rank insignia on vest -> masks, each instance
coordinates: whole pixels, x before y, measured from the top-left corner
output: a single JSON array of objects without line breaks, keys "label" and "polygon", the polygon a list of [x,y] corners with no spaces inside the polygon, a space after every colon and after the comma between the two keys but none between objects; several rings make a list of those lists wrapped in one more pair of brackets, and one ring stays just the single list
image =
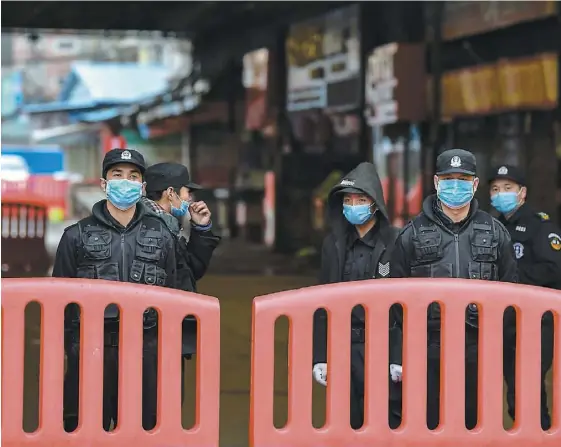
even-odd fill
[{"label": "rank insignia on vest", "polygon": [[561,236],[555,233],[550,233],[548,236],[549,241],[551,246],[553,250],[557,251],[561,251]]},{"label": "rank insignia on vest", "polygon": [[513,244],[513,246],[514,250],[516,259],[521,259],[524,255],[524,247],[522,243],[517,242]]},{"label": "rank insignia on vest", "polygon": [[540,218],[544,221],[548,221],[550,218],[548,214],[543,212],[539,212],[537,213]]},{"label": "rank insignia on vest", "polygon": [[390,263],[389,261],[384,264],[380,263],[378,265],[378,272],[382,277],[386,277],[389,275],[390,271]]}]

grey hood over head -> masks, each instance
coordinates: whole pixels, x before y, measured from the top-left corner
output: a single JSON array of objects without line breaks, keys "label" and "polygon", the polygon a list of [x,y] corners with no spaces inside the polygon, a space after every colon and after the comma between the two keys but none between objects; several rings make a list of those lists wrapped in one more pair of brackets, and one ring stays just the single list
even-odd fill
[{"label": "grey hood over head", "polygon": [[377,210],[375,215],[382,226],[389,226],[390,221],[383,194],[383,190],[380,179],[374,164],[368,162],[364,162],[359,164],[356,168],[343,177],[341,181],[332,188],[328,196],[328,205],[329,221],[334,232],[337,234],[343,233],[349,224],[345,218],[342,211],[342,205],[343,195],[341,191],[347,188],[354,188],[368,195],[374,200]]}]

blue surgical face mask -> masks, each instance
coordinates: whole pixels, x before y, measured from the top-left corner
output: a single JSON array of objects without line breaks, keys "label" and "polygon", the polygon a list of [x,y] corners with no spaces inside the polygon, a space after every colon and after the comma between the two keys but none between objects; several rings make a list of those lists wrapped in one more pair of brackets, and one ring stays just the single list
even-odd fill
[{"label": "blue surgical face mask", "polygon": [[498,211],[503,214],[508,214],[514,211],[518,207],[519,201],[519,193],[515,192],[500,192],[491,197],[491,205]]},{"label": "blue surgical face mask", "polygon": [[131,208],[139,201],[142,196],[142,188],[143,184],[140,182],[131,181],[127,179],[113,179],[107,181],[106,188],[107,200],[120,210],[125,211]]},{"label": "blue surgical face mask", "polygon": [[187,201],[182,200],[179,208],[173,206],[173,203],[171,206],[171,214],[176,217],[184,217],[187,213],[188,215],[190,203]]},{"label": "blue surgical face mask", "polygon": [[348,222],[354,225],[361,225],[365,223],[372,217],[373,213],[371,204],[359,205],[351,205],[343,204],[343,213]]},{"label": "blue surgical face mask", "polygon": [[469,180],[449,179],[444,180],[439,180],[437,186],[437,196],[443,204],[449,208],[454,209],[462,208],[472,201],[474,194],[474,182]]}]

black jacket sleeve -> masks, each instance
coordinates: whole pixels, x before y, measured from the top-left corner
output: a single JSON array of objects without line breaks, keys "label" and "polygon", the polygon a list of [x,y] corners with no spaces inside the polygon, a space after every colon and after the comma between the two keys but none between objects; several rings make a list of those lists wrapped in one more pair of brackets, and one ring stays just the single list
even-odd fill
[{"label": "black jacket sleeve", "polygon": [[499,240],[498,253],[499,281],[505,282],[518,283],[518,268],[510,235],[504,226],[499,221],[494,220],[495,225],[499,225]]},{"label": "black jacket sleeve", "polygon": [[[327,312],[323,309],[317,309],[314,314],[313,343],[313,364],[322,363],[326,363],[327,359]],[[334,261],[333,256],[337,256],[334,250],[330,250],[329,247],[331,244],[331,237],[329,236],[324,239],[322,246],[321,263],[318,281],[320,285],[330,283],[330,266]]]},{"label": "black jacket sleeve", "polygon": [[[195,280],[198,280],[202,278],[206,272],[210,263],[213,253],[219,243],[221,238],[213,234],[211,230],[203,231],[192,228],[189,241],[186,244],[185,250],[180,250],[183,254],[185,263],[188,265],[192,272]],[[185,238],[179,238],[183,240],[182,244],[185,244]]]},{"label": "black jacket sleeve", "polygon": [[390,278],[405,278],[410,277],[411,267],[411,263],[409,250],[411,233],[412,232],[410,224],[401,231],[396,240],[390,263]]},{"label": "black jacket sleeve", "polygon": [[165,287],[173,288],[177,288],[177,265],[175,247],[176,242],[174,238],[170,232],[165,235],[166,247],[166,257],[165,268],[167,276]]},{"label": "black jacket sleeve", "polygon": [[556,289],[561,288],[561,251],[557,241],[560,240],[560,230],[554,225],[549,222],[539,222],[533,235],[532,234],[531,245],[525,248],[531,250],[531,256],[524,256],[518,260],[519,276],[520,282],[526,284],[554,288]]},{"label": "black jacket sleeve", "polygon": [[53,277],[66,278],[77,278],[77,253],[79,233],[79,229],[77,223],[65,229],[60,241],[56,252],[52,274]]},{"label": "black jacket sleeve", "polygon": [[[410,277],[411,267],[411,262],[409,248],[412,229],[409,223],[400,233],[396,240],[391,259],[390,266],[390,277],[395,278],[405,278]],[[403,311],[402,306],[398,304],[394,304],[390,309],[389,360],[390,364],[402,365],[403,333]]]}]

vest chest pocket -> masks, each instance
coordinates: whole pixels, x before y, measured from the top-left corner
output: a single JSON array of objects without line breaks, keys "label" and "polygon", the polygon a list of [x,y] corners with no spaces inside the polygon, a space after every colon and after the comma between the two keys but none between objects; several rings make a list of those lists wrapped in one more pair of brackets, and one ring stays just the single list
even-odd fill
[{"label": "vest chest pocket", "polygon": [[418,233],[414,236],[412,240],[414,247],[416,261],[420,263],[433,262],[442,259],[441,241],[442,243],[442,235],[437,229],[432,229],[424,230],[422,226]]},{"label": "vest chest pocket", "polygon": [[130,281],[140,283],[143,279],[145,283],[150,285],[165,286],[167,277],[165,270],[152,264],[146,264],[137,260],[134,260],[130,272]]},{"label": "vest chest pocket", "polygon": [[153,230],[139,232],[136,239],[137,244],[136,245],[135,258],[151,262],[156,262],[160,260],[162,256],[162,251],[163,241],[161,233]]},{"label": "vest chest pocket", "polygon": [[497,280],[497,269],[494,264],[490,263],[482,262],[469,262],[469,278],[472,279],[490,280],[492,281]]},{"label": "vest chest pocket", "polygon": [[470,236],[470,242],[472,255],[472,259],[477,262],[493,262],[497,260],[498,250],[498,241],[494,238],[491,225],[483,224],[473,224],[473,230]]},{"label": "vest chest pocket", "polygon": [[111,244],[112,236],[109,231],[101,230],[97,230],[91,231],[86,228],[82,235],[82,247],[84,251],[84,257],[87,259],[97,261],[111,258]]}]

